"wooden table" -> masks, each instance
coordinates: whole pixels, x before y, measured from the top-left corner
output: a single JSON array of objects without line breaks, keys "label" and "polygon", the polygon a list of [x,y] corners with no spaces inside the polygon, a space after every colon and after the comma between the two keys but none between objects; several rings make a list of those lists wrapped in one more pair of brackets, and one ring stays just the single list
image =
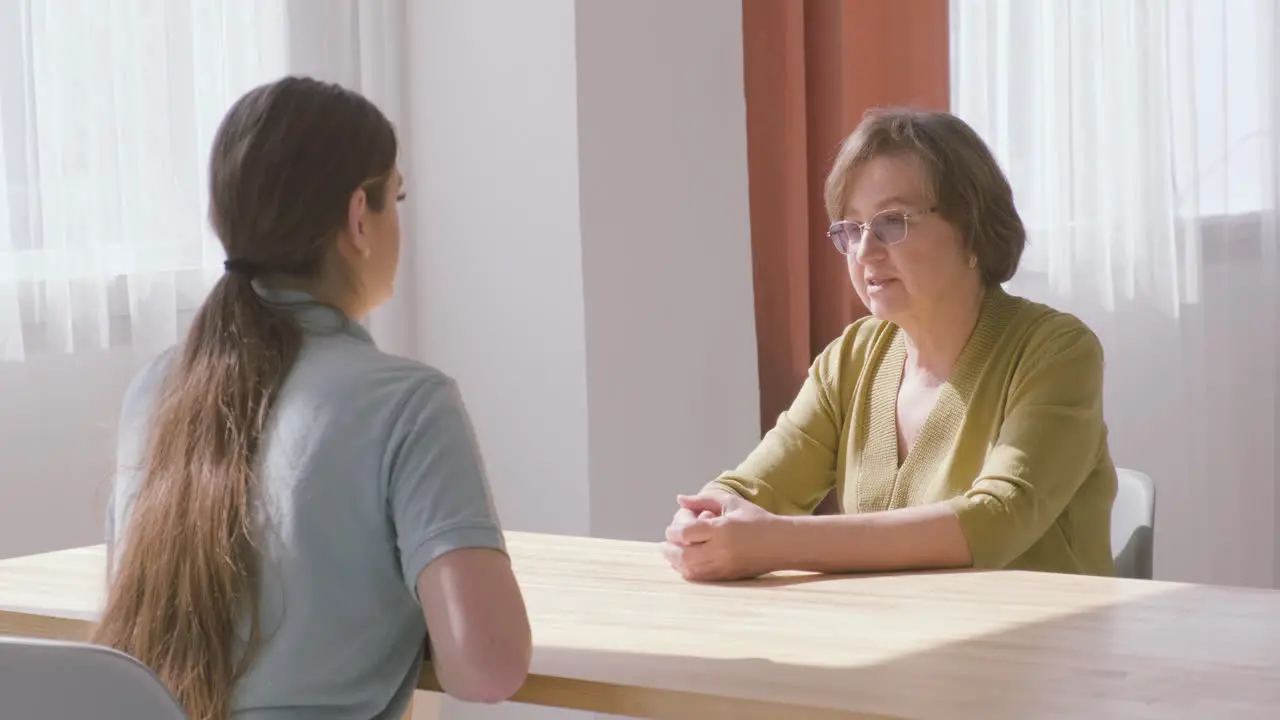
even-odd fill
[{"label": "wooden table", "polygon": [[[1248,589],[1009,572],[952,572],[883,576],[824,577],[794,574],[735,584],[697,585],[678,579],[652,544],[511,532],[508,541],[531,614],[536,648],[532,675],[516,699],[522,702],[652,718],[964,718],[1209,719],[1280,718],[1280,592]],[[84,638],[103,598],[103,549],[96,546],[0,562],[0,634],[71,639]],[[423,672],[422,688],[437,689],[429,665]]]}]

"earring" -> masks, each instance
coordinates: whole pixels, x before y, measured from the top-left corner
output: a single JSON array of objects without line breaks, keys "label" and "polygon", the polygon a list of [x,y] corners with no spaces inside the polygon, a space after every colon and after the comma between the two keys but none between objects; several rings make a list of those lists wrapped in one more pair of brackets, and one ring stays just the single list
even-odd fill
[{"label": "earring", "polygon": [[977,263],[977,259],[976,255],[970,255],[968,262],[968,267],[972,269],[976,267]]}]

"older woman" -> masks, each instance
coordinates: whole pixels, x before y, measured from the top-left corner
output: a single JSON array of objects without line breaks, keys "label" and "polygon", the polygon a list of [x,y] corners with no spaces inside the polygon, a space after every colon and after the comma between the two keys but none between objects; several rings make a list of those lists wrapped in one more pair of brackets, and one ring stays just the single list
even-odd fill
[{"label": "older woman", "polygon": [[[1113,574],[1108,525],[1117,482],[1102,412],[1103,351],[1095,335],[1078,318],[1006,293],[1000,285],[1014,275],[1026,239],[1008,182],[988,148],[970,127],[949,113],[884,110],[869,113],[839,151],[825,188],[831,239],[847,261],[850,280],[871,316],[855,322],[817,357],[794,403],[739,468],[716,479],[695,496],[682,496],[664,548],[668,560],[686,579],[711,580],[750,577],[781,569],[837,572],[959,567],[1007,568],[1104,575]],[[815,506],[834,489],[845,514],[812,517]]]}]

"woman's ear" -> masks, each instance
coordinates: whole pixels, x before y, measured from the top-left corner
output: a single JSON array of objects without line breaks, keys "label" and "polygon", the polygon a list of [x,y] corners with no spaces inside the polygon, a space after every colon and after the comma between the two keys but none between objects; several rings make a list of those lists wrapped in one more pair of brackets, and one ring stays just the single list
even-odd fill
[{"label": "woman's ear", "polygon": [[[364,188],[359,188],[352,193],[349,201],[347,221],[344,230],[339,239],[340,248],[345,256],[350,253],[363,258],[367,258],[371,252],[370,239],[365,232],[368,209],[368,197]],[[350,247],[341,247],[348,244]]]}]

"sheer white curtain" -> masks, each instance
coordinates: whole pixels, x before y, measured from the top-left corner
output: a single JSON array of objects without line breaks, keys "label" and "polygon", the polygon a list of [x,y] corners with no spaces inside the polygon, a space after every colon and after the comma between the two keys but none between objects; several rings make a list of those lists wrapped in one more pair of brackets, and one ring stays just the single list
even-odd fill
[{"label": "sheer white curtain", "polygon": [[1151,472],[1159,489],[1156,567],[1163,578],[1271,586],[1280,578],[1280,555],[1277,551],[1277,376],[1280,371],[1280,275],[1276,231],[1280,161],[1276,135],[1280,96],[1280,64],[1276,48],[1280,12],[1274,0],[951,0],[952,109],[987,139],[1005,166],[1029,232],[1029,251],[1010,289],[1080,315],[1100,333],[1108,355],[1108,414],[1117,462]]},{"label": "sheer white curtain", "polygon": [[202,299],[212,271],[220,271],[221,253],[208,230],[205,179],[208,146],[221,115],[238,94],[286,69],[283,2],[193,0],[104,2],[92,0],[10,0],[0,4],[0,236],[0,360],[19,360],[42,351],[65,352],[121,345],[155,349],[176,338],[180,315]]},{"label": "sheer white curtain", "polygon": [[207,224],[207,156],[215,127],[232,102],[249,88],[287,73],[303,73],[343,83],[368,94],[398,121],[402,90],[403,0],[6,0],[0,3],[0,361],[30,361],[44,353],[77,353],[123,346],[149,354],[175,341],[221,269],[223,254]]}]

